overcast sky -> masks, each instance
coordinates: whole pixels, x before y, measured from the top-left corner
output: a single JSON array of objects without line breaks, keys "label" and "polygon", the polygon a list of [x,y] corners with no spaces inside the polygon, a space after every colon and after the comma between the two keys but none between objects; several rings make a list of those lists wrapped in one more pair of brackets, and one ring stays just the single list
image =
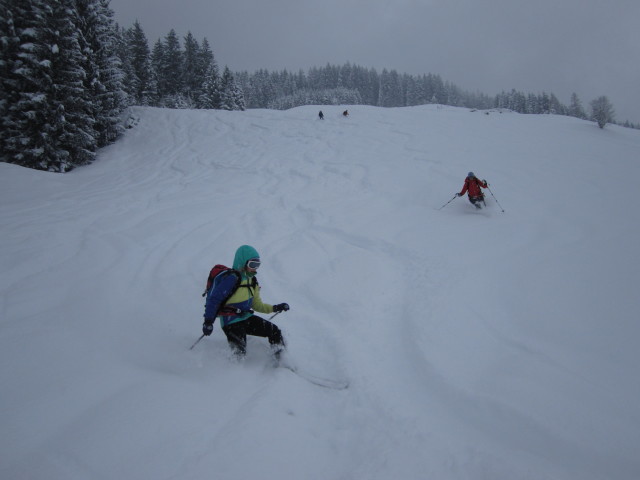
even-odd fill
[{"label": "overcast sky", "polygon": [[233,71],[265,69],[295,71],[329,63],[339,65],[348,62],[380,71],[385,68],[413,74],[434,73],[468,91],[478,91],[491,95],[514,88],[525,93],[553,92],[565,106],[569,104],[571,93],[576,91],[586,109],[595,97],[606,94],[615,107],[617,120],[640,123],[640,0],[255,0],[110,0],[116,21],[123,27],[130,27],[137,18],[149,40],[150,47],[173,28],[182,40],[189,30],[199,42],[206,37],[220,66],[228,65]]}]

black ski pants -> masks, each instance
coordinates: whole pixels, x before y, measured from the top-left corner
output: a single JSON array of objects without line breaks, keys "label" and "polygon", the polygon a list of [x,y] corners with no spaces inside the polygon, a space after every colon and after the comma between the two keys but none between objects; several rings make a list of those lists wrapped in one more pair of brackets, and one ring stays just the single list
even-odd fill
[{"label": "black ski pants", "polygon": [[474,206],[478,207],[480,206],[475,204],[477,203],[481,203],[480,202],[484,203],[484,196],[473,196],[475,197],[469,196],[469,200]]},{"label": "black ski pants", "polygon": [[276,325],[256,315],[253,315],[246,320],[231,324],[222,328],[225,334],[229,343],[235,354],[242,356],[246,353],[246,336],[249,335],[268,338],[269,342],[272,347],[279,347],[284,348],[285,344],[281,331]]}]

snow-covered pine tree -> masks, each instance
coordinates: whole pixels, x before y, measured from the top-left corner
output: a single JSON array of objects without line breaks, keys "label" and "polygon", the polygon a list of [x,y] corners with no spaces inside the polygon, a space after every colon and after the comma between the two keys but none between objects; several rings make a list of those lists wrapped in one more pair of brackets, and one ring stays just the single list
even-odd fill
[{"label": "snow-covered pine tree", "polygon": [[33,168],[62,172],[91,162],[99,145],[112,141],[118,133],[118,115],[123,107],[122,70],[115,56],[117,32],[107,0],[14,0],[9,6],[3,1],[3,27],[1,77],[5,102],[3,107],[1,144],[4,160]]},{"label": "snow-covered pine tree", "polygon": [[244,111],[246,108],[246,104],[243,91],[239,85],[234,81],[232,87],[232,94],[235,105],[237,110]]},{"label": "snow-covered pine tree", "polygon": [[184,55],[181,49],[179,38],[173,28],[165,38],[164,45],[164,60],[162,64],[162,69],[158,74],[164,78],[166,90],[163,95],[172,96],[180,95],[183,91],[184,79],[183,75],[184,71]]},{"label": "snow-covered pine tree", "polygon": [[151,55],[151,62],[152,70],[155,74],[157,79],[157,86],[156,84],[158,99],[158,106],[161,102],[161,100],[167,93],[167,80],[164,76],[164,72],[166,68],[165,51],[165,46],[160,38],[158,39],[154,45]]},{"label": "snow-covered pine tree", "polygon": [[10,6],[3,2],[3,27],[7,31],[2,33],[2,81],[4,106],[1,126],[2,154],[5,161],[37,169],[43,153],[46,133],[43,129],[47,115],[46,97],[42,92],[48,88],[48,83],[40,57],[39,38],[44,25],[44,15],[42,2],[31,0],[14,0]]},{"label": "snow-covered pine tree", "polygon": [[42,63],[48,66],[46,73],[52,82],[44,92],[46,96],[49,114],[44,128],[47,134],[44,154],[39,167],[52,171],[65,172],[77,166],[88,164],[94,159],[97,148],[97,133],[95,129],[96,120],[94,114],[99,108],[85,91],[86,66],[87,58],[83,53],[80,45],[81,35],[78,26],[81,22],[77,12],[75,0],[47,0],[45,27],[41,39]]},{"label": "snow-covered pine tree", "polygon": [[228,66],[225,66],[221,80],[220,84],[221,94],[221,108],[229,111],[238,109],[236,102],[235,84],[233,76]]},{"label": "snow-covered pine tree", "polygon": [[358,75],[358,82],[357,87],[364,103],[368,105],[376,105],[378,100],[380,87],[379,76],[375,69],[371,68],[372,69],[360,69]]},{"label": "snow-covered pine tree", "polygon": [[251,104],[251,108],[266,108],[270,102],[276,98],[275,89],[273,85],[268,71],[264,69],[260,69],[250,78]]},{"label": "snow-covered pine tree", "polygon": [[577,94],[575,92],[571,94],[570,105],[568,111],[568,115],[578,118],[582,119],[586,119],[587,117],[586,113],[580,100]]},{"label": "snow-covered pine tree", "polygon": [[296,89],[303,89],[308,88],[307,79],[305,74],[303,70],[299,69],[298,73],[296,74],[295,79]]},{"label": "snow-covered pine tree", "polygon": [[127,104],[126,94],[123,88],[123,73],[121,63],[117,55],[118,35],[113,18],[113,12],[109,7],[109,0],[75,0],[78,11],[82,48],[85,55],[84,69],[86,74],[84,81],[85,92],[92,100],[92,114],[96,122],[95,127],[97,134],[97,146],[101,147],[113,142],[122,132],[119,120],[120,114]]},{"label": "snow-covered pine tree", "polygon": [[132,95],[131,104],[140,105],[154,105],[157,98],[157,87],[151,65],[151,60],[150,51],[147,38],[139,22],[136,20],[127,35],[127,49],[132,75]]},{"label": "snow-covered pine tree", "polygon": [[615,114],[613,106],[609,100],[606,96],[600,96],[594,100],[590,103],[592,110],[592,119],[597,122],[598,126],[602,129],[606,124],[614,121]]},{"label": "snow-covered pine tree", "polygon": [[533,114],[538,113],[539,107],[538,102],[538,98],[535,94],[531,93],[530,92],[527,96],[526,105],[526,113],[531,114]]},{"label": "snow-covered pine tree", "polygon": [[351,64],[348,62],[340,67],[338,67],[338,87],[342,87],[346,89],[350,89],[354,88],[354,81],[353,68]]},{"label": "snow-covered pine tree", "polygon": [[189,99],[189,103],[194,106],[201,93],[202,86],[204,82],[204,73],[201,69],[201,65],[200,46],[197,41],[189,31],[184,39],[183,70],[183,93],[185,97]]},{"label": "snow-covered pine tree", "polygon": [[404,96],[404,105],[409,106],[419,105],[418,93],[417,84],[414,77],[405,73],[401,78],[402,80]]},{"label": "snow-covered pine tree", "polygon": [[393,70],[389,71],[384,68],[380,76],[380,85],[378,105],[382,107],[395,107],[402,106],[402,98],[400,84],[400,79],[397,71]]},{"label": "snow-covered pine tree", "polygon": [[[195,98],[196,102],[196,108],[206,109],[215,108],[219,108],[219,74],[218,67],[215,61],[214,56],[208,41],[205,36],[202,41],[198,52],[197,63],[197,76],[200,82],[198,89],[198,96]],[[218,104],[218,107],[213,106]]]},{"label": "snow-covered pine tree", "polygon": [[209,66],[205,76],[205,80],[202,87],[202,91],[198,99],[198,108],[203,109],[221,109],[221,100],[220,79],[217,66],[213,61]]},{"label": "snow-covered pine tree", "polygon": [[127,96],[127,106],[135,104],[135,100],[136,82],[131,61],[131,55],[129,51],[130,40],[133,28],[126,29],[116,24],[116,37],[117,41],[116,46],[116,54],[119,58],[123,77],[122,81],[124,90]]},{"label": "snow-covered pine tree", "polygon": [[152,65],[157,77],[158,93],[158,105],[171,108],[189,108],[189,100],[183,95],[183,53],[180,46],[180,42],[175,30],[172,29],[167,35],[164,40],[158,40],[155,45],[152,54]]},{"label": "snow-covered pine tree", "polygon": [[566,108],[553,93],[549,93],[550,105],[550,113],[553,114],[562,115],[566,115]]},{"label": "snow-covered pine tree", "polygon": [[204,83],[204,78],[209,69],[215,62],[214,55],[211,49],[208,41],[206,37],[202,41],[200,46],[198,62],[198,74],[201,75],[202,81]]},{"label": "snow-covered pine tree", "polygon": [[235,75],[236,81],[239,88],[242,92],[245,104],[245,108],[251,108],[251,98],[253,94],[251,85],[250,80],[250,75],[246,70],[241,72],[236,72]]},{"label": "snow-covered pine tree", "polygon": [[13,21],[13,16],[12,12],[7,6],[4,0],[0,2],[0,161],[8,162],[6,155],[5,137],[6,133],[4,124],[4,120],[8,118],[9,96],[8,87],[7,83],[9,79],[13,63],[13,58],[18,44]]},{"label": "snow-covered pine tree", "polygon": [[419,89],[421,92],[421,104],[436,104],[441,102],[444,91],[444,86],[441,78],[437,75],[429,73],[421,76],[419,82]]}]

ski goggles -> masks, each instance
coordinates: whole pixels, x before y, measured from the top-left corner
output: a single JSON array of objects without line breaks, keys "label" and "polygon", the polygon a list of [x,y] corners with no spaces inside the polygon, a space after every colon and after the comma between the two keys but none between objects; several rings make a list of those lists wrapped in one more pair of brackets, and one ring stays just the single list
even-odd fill
[{"label": "ski goggles", "polygon": [[249,268],[253,270],[257,270],[260,266],[261,265],[261,261],[258,259],[252,259],[246,262],[248,263],[246,264],[247,268]]}]

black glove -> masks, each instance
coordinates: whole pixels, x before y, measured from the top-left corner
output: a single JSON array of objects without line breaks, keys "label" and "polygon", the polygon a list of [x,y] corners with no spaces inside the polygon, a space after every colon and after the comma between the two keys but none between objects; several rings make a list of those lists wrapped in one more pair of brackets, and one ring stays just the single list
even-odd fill
[{"label": "black glove", "polygon": [[215,320],[215,318],[211,319],[205,319],[202,329],[204,335],[206,336],[210,336],[213,330],[213,324]]},{"label": "black glove", "polygon": [[483,180],[485,186],[488,186],[489,185],[486,179]]},{"label": "black glove", "polygon": [[278,313],[284,311],[288,311],[290,307],[289,306],[287,303],[282,303],[273,306],[273,311],[274,313]]},{"label": "black glove", "polygon": [[461,196],[460,193],[456,193],[455,195],[456,197],[460,197]]}]

